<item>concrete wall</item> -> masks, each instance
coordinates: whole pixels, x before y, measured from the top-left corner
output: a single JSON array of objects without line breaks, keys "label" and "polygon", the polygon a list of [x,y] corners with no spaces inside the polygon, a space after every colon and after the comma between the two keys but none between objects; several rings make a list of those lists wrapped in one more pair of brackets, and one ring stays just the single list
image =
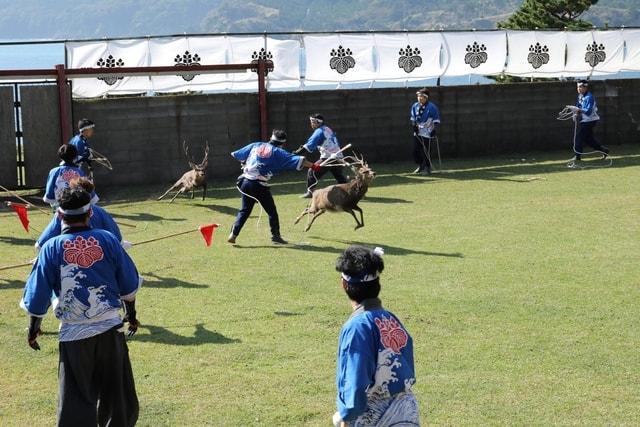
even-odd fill
[{"label": "concrete wall", "polygon": [[[222,94],[181,96],[117,98],[88,101],[73,101],[74,118],[88,117],[97,123],[97,133],[91,143],[93,147],[110,158],[115,171],[108,173],[98,168],[97,177],[101,183],[171,183],[189,168],[180,145],[184,139],[190,142],[193,155],[198,162],[206,139],[210,143],[209,176],[228,177],[238,174],[238,164],[229,157],[229,152],[259,137],[257,94]],[[556,121],[557,112],[565,105],[575,103],[576,91],[574,83],[553,82],[525,84],[448,87],[431,88],[431,100],[440,106],[442,118],[440,141],[443,157],[458,157],[527,152],[531,150],[565,150],[569,152],[573,128],[570,122]],[[415,88],[409,89],[389,89],[310,91],[270,93],[268,97],[270,128],[285,128],[289,135],[288,147],[293,150],[310,136],[307,116],[314,112],[322,113],[343,144],[350,143],[371,162],[384,162],[410,159],[412,137],[408,117],[409,107],[415,100]],[[596,129],[596,135],[609,145],[638,142],[638,129],[631,119],[640,120],[640,80],[617,80],[593,83],[602,121]]]},{"label": "concrete wall", "polygon": [[9,188],[15,188],[17,185],[17,158],[15,128],[15,122],[13,87],[0,87],[0,185]]},{"label": "concrete wall", "polygon": [[50,169],[58,165],[59,161],[57,153],[61,140],[58,90],[56,85],[38,85],[34,86],[22,86],[20,90],[22,113],[23,141],[25,165],[25,175],[26,185],[32,187],[40,187],[45,185]]}]

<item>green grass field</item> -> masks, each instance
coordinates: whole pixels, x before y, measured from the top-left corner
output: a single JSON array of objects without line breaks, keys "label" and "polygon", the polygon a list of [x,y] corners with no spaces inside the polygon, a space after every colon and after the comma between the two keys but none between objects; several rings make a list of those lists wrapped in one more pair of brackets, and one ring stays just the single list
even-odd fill
[{"label": "green grass field", "polygon": [[[125,239],[137,242],[216,222],[222,225],[208,249],[197,232],[132,248],[129,252],[146,281],[138,295],[138,313],[143,326],[129,344],[141,409],[138,425],[287,426],[327,426],[335,409],[335,354],[339,329],[351,312],[333,265],[338,254],[353,242],[386,249],[381,298],[386,307],[400,317],[415,340],[416,390],[424,425],[636,425],[640,423],[640,242],[639,200],[640,154],[637,144],[615,147],[612,168],[569,170],[564,165],[565,153],[531,153],[525,156],[444,161],[445,171],[426,178],[409,174],[412,164],[371,165],[379,174],[362,204],[366,227],[354,232],[354,221],[347,213],[321,215],[307,234],[292,223],[307,202],[297,197],[305,188],[301,172],[275,177],[272,189],[280,215],[283,235],[291,244],[272,247],[266,215],[257,224],[257,208],[233,247],[225,241],[240,201],[232,179],[212,183],[207,200],[180,198],[173,203],[154,201],[165,187],[157,186],[102,190],[103,204],[118,220],[137,224],[137,228],[121,227]],[[33,352],[25,342],[27,316],[18,306],[28,268],[0,272],[0,425],[54,425],[57,394],[57,323],[51,314],[45,320],[40,352]],[[22,263],[33,257],[33,236],[25,233],[14,214],[3,208],[0,218],[0,265]],[[49,219],[43,214],[31,212],[32,225],[41,230]]]}]

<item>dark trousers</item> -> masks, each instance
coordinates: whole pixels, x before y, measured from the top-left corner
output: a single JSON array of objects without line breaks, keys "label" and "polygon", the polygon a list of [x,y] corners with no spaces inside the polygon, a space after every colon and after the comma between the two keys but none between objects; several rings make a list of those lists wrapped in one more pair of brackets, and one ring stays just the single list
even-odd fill
[{"label": "dark trousers", "polygon": [[272,237],[280,235],[279,219],[276,207],[271,193],[269,187],[261,185],[259,181],[242,178],[238,181],[238,186],[242,192],[248,195],[242,194],[241,204],[241,208],[237,215],[236,219],[231,232],[236,236],[238,236],[242,228],[249,217],[255,204],[257,199],[269,217],[269,221]]},{"label": "dark trousers", "polygon": [[580,159],[583,152],[584,145],[588,145],[596,150],[603,152],[608,153],[609,150],[601,145],[594,137],[593,131],[598,121],[592,121],[590,122],[579,122],[575,141],[575,152],[576,159]]},{"label": "dark trousers", "polygon": [[432,166],[429,157],[427,155],[429,148],[429,138],[416,135],[414,135],[413,155],[414,161],[422,169],[428,168],[427,169],[431,170]]},{"label": "dark trousers", "polygon": [[139,408],[131,366],[124,334],[115,328],[101,334],[81,340],[59,343],[59,385],[58,426],[134,426],[138,418]]},{"label": "dark trousers", "polygon": [[315,172],[311,169],[308,170],[307,177],[307,187],[309,191],[313,191],[318,184],[320,180],[327,172],[331,172],[338,184],[339,183],[346,183],[347,179],[343,173],[343,167],[326,167],[322,166],[319,171]]}]

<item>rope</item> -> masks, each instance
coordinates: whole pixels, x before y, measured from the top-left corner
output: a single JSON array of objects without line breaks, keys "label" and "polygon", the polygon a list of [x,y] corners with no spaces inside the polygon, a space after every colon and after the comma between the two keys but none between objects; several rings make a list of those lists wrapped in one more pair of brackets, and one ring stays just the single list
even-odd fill
[{"label": "rope", "polygon": [[572,143],[572,148],[574,153],[581,156],[584,155],[596,154],[598,153],[608,157],[608,163],[600,165],[577,165],[575,162],[575,157],[567,160],[568,165],[569,167],[585,169],[588,168],[599,168],[610,167],[612,164],[612,160],[605,151],[597,150],[586,152],[578,152],[576,148],[577,128],[578,126],[577,113],[580,109],[576,106],[566,105],[558,114],[557,120],[564,121],[572,119],[574,122],[574,127]]}]

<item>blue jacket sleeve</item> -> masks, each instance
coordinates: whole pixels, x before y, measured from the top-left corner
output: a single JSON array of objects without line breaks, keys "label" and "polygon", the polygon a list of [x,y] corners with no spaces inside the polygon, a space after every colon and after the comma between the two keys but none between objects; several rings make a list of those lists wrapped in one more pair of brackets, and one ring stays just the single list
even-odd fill
[{"label": "blue jacket sleeve", "polygon": [[292,170],[294,169],[301,170],[303,165],[304,160],[304,156],[295,155],[285,150],[280,148],[276,148],[274,154],[276,157],[278,163],[277,167],[281,170]]},{"label": "blue jacket sleeve", "polygon": [[324,142],[324,136],[323,131],[321,127],[316,129],[309,138],[307,142],[303,145],[306,150],[311,153],[317,150],[319,146]]},{"label": "blue jacket sleeve", "polygon": [[58,168],[52,169],[49,173],[47,180],[45,192],[43,199],[46,203],[53,204],[56,202],[55,197],[55,185],[57,174]]},{"label": "blue jacket sleeve", "polygon": [[244,147],[231,153],[231,154],[236,160],[241,161],[246,161],[252,149],[255,145],[257,143],[254,143],[247,145]]},{"label": "blue jacket sleeve", "polygon": [[375,382],[375,376],[377,357],[376,351],[368,330],[362,325],[355,325],[345,329],[341,335],[339,347],[337,378],[337,409],[343,421],[353,421],[364,412],[367,406],[367,396],[366,391],[369,386]]},{"label": "blue jacket sleeve", "polygon": [[51,246],[47,245],[41,250],[29,276],[26,283],[20,306],[32,316],[40,317],[44,317],[49,307],[54,286],[60,275],[57,267],[47,267],[47,265],[57,265],[57,261],[53,259],[46,260],[50,255],[50,250]]},{"label": "blue jacket sleeve", "polygon": [[440,115],[439,108],[434,104],[432,104],[432,118],[434,123],[440,123]]},{"label": "blue jacket sleeve", "polygon": [[585,115],[589,116],[592,114],[594,103],[594,99],[593,95],[590,94],[586,96],[583,99],[582,105],[580,107],[582,111]]},{"label": "blue jacket sleeve", "polygon": [[111,248],[116,252],[117,268],[116,276],[121,298],[125,300],[133,300],[142,282],[137,270],[132,260],[118,242]]},{"label": "blue jacket sleeve", "polygon": [[415,103],[411,106],[410,113],[410,120],[414,126],[416,122],[417,124],[416,109],[416,105]]}]

